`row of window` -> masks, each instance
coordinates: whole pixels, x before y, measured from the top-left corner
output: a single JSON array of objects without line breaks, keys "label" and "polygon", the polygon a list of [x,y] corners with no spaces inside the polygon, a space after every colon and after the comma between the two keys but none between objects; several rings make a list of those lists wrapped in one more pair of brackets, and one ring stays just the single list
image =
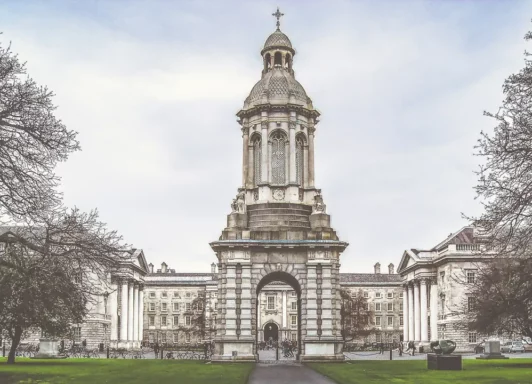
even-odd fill
[{"label": "row of window", "polygon": [[[175,326],[179,325],[179,316],[176,315],[172,316],[161,315],[160,318],[160,322],[161,326],[173,325]],[[190,326],[192,320],[191,316],[186,315],[188,316],[184,316],[184,323],[186,326]],[[155,326],[155,315],[150,315],[149,317],[148,315],[149,325],[151,326]],[[213,317],[213,321],[216,322],[216,317]],[[171,323],[168,322],[171,321]]]},{"label": "row of window", "polygon": [[[169,341],[167,335],[163,333],[159,335],[159,340],[156,339],[156,334],[152,333],[149,333],[148,336],[149,341],[152,343],[158,342],[162,343],[166,343]],[[171,339],[173,343],[177,343],[179,342],[179,338],[177,333],[172,334],[172,335]],[[188,332],[185,335],[185,340],[188,344],[191,340],[191,336]]]},{"label": "row of window", "polygon": [[[156,293],[155,291],[151,291],[149,292],[148,293],[148,297],[151,298],[156,298]],[[163,291],[162,293],[161,291],[161,298],[167,298],[169,297],[169,293],[167,291]],[[181,296],[178,291],[173,291],[173,292],[172,296],[175,298],[180,298]],[[186,298],[190,298],[193,297],[192,292],[185,292],[185,296]],[[215,298],[217,296],[217,292],[212,292],[212,294]]]},{"label": "row of window", "polygon": [[[275,301],[276,297],[274,296],[267,296],[267,310],[275,310]],[[295,311],[296,309],[297,311],[297,301],[292,301],[291,304],[291,309]]]},{"label": "row of window", "polygon": [[[394,297],[394,292],[387,292],[386,294],[386,298],[391,299],[395,298]],[[382,298],[384,297],[382,293],[380,292],[375,292],[375,298]],[[368,291],[364,291],[363,293],[363,297],[365,298],[369,298],[369,293]],[[400,292],[399,294],[399,298],[403,298],[403,292]]]},{"label": "row of window", "polygon": [[[394,325],[394,318],[393,316],[389,316],[385,319],[387,319],[386,325],[390,327],[393,327]],[[376,316],[375,319],[375,324],[376,326],[380,326],[384,325],[381,316]],[[402,326],[403,326],[403,318],[401,315],[399,318],[399,325]]]},{"label": "row of window", "polygon": [[[386,308],[387,311],[394,311],[394,303],[375,303],[375,311],[378,312],[382,311],[383,308]],[[399,306],[399,310],[402,311],[403,311],[403,303],[400,303]],[[365,309],[368,310],[369,310],[369,303],[366,303],[365,305]]]},{"label": "row of window", "polygon": [[[180,310],[180,306],[182,306],[186,312],[187,311],[195,310],[202,311],[203,309],[203,304],[202,302],[198,302],[194,307],[192,307],[192,303],[181,303],[184,304],[178,303],[171,303],[174,312],[178,312]],[[156,304],[157,303],[150,302],[152,303],[148,303],[148,310],[152,312],[156,310],[155,308]],[[161,311],[165,312],[168,311],[168,303],[161,303]],[[216,302],[214,308],[216,311],[217,307],[217,303]]]}]

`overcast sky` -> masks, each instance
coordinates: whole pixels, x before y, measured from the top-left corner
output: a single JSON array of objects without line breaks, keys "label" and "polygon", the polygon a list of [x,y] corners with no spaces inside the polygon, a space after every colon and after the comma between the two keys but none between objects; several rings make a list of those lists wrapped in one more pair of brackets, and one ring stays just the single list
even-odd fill
[{"label": "overcast sky", "polygon": [[219,238],[241,179],[241,134],[235,115],[254,84],[261,78],[261,47],[276,25],[271,14],[279,4],[283,13],[281,29],[289,36],[297,52],[293,62],[296,76],[322,114],[316,135],[316,180],[340,238],[351,243],[341,258],[342,272],[372,272],[374,262],[398,264],[404,248],[430,248],[467,223],[460,215],[480,212],[473,189],[479,158],[472,156],[481,130],[491,130],[494,122],[483,116],[483,110],[496,111],[503,97],[501,87],[505,77],[523,67],[524,35],[531,28],[532,3],[528,1],[269,1],[0,1],[0,41],[18,53],[34,79],[56,92],[57,114],[69,128],[78,131],[83,150],[58,167],[66,204],[84,209],[99,208],[102,220],[122,234],[127,242],[143,249],[148,260],[158,266],[163,260],[178,271],[207,272],[216,257],[207,244]]}]

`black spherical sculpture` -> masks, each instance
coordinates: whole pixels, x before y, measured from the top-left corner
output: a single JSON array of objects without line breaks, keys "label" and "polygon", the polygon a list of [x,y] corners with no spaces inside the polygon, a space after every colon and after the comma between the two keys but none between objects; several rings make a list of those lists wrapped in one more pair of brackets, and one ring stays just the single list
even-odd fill
[{"label": "black spherical sculpture", "polygon": [[450,355],[456,348],[456,344],[454,341],[450,340],[439,340],[430,343],[430,347],[433,353],[435,353],[439,355],[443,354],[444,355]]}]

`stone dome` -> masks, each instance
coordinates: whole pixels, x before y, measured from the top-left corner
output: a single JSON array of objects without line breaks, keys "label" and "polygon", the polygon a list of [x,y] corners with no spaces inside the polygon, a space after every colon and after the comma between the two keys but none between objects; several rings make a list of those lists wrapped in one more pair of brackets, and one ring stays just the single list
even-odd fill
[{"label": "stone dome", "polygon": [[288,103],[300,105],[309,109],[313,109],[311,100],[307,95],[302,85],[284,68],[274,68],[263,75],[260,81],[255,84],[244,103],[244,109],[248,109],[257,105],[269,103],[272,104],[286,104]]},{"label": "stone dome", "polygon": [[270,48],[277,47],[282,47],[287,48],[292,51],[293,51],[292,43],[291,42],[287,35],[280,31],[281,30],[277,30],[271,34],[267,39],[264,45],[263,51],[264,51]]}]

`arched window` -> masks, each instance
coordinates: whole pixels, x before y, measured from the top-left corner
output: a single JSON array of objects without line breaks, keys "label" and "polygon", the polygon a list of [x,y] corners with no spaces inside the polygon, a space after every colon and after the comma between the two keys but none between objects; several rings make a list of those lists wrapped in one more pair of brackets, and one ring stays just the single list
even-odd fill
[{"label": "arched window", "polygon": [[291,60],[291,56],[288,52],[285,57],[285,68],[291,69],[292,65]]},{"label": "arched window", "polygon": [[282,65],[282,56],[281,52],[275,52],[274,59],[274,65]]},{"label": "arched window", "polygon": [[282,131],[278,131],[273,134],[271,138],[272,146],[272,157],[271,161],[272,173],[272,184],[286,184],[286,174],[285,170],[286,164],[286,137]]},{"label": "arched window", "polygon": [[258,185],[261,181],[261,140],[260,136],[256,135],[252,142],[253,144],[253,168],[254,166],[253,180],[254,186],[258,186]]},{"label": "arched window", "polygon": [[296,180],[298,184],[302,187],[303,187],[304,181],[304,139],[300,134],[296,139]]},{"label": "arched window", "polygon": [[271,68],[271,57],[270,53],[268,53],[265,55],[264,62],[264,69],[267,70]]}]

